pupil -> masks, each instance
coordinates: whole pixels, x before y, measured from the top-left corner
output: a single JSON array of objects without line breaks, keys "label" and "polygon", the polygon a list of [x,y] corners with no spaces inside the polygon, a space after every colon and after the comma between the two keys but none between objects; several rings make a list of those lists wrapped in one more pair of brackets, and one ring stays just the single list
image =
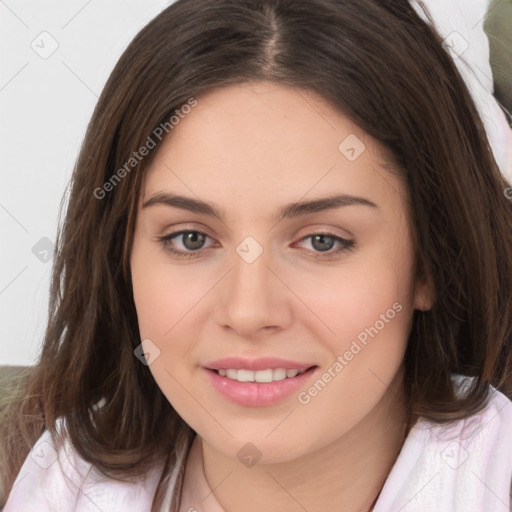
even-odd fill
[{"label": "pupil", "polygon": [[[192,249],[197,249],[201,248],[202,244],[204,243],[203,236],[202,234],[195,232],[190,232],[183,234],[184,238],[184,244],[187,249],[194,250]],[[191,241],[191,244],[186,243]]]},{"label": "pupil", "polygon": [[[321,251],[326,251],[332,248],[333,246],[334,240],[331,236],[325,235],[315,235],[313,238],[313,246],[317,249]],[[317,245],[316,243],[317,241],[321,242]],[[326,243],[325,241],[327,238],[328,242]]]}]

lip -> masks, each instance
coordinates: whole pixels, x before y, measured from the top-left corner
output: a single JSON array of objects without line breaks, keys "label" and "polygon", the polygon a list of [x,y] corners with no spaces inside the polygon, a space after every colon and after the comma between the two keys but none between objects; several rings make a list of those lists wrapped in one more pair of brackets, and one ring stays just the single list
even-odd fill
[{"label": "lip", "polygon": [[222,369],[242,369],[254,371],[278,368],[304,370],[316,365],[313,364],[301,363],[274,357],[264,357],[256,359],[247,359],[236,357],[229,357],[210,362],[204,365],[205,368],[217,370]]},{"label": "lip", "polygon": [[[203,368],[212,386],[215,390],[229,401],[238,405],[250,407],[262,407],[274,405],[288,398],[299,391],[316,372],[319,366],[313,365],[302,365],[301,369],[310,368],[301,374],[294,377],[268,383],[246,382],[241,382],[224,377],[220,375],[210,368]],[[300,369],[295,366],[291,366],[287,369]],[[284,368],[288,365],[282,366],[275,366],[275,368]],[[246,367],[233,369],[251,369]],[[261,369],[269,369],[268,365]],[[233,368],[233,366],[228,365],[227,368]],[[225,368],[223,365],[219,368]]]}]

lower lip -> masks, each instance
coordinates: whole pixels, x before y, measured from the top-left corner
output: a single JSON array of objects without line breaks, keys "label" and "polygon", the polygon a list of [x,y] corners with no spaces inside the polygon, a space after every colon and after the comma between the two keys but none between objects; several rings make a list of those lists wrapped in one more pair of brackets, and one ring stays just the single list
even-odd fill
[{"label": "lower lip", "polygon": [[275,404],[287,398],[302,387],[314,372],[317,367],[312,367],[303,373],[294,377],[268,383],[246,382],[241,382],[221,376],[211,369],[204,368],[214,388],[230,401],[240,405],[252,407],[261,407]]}]

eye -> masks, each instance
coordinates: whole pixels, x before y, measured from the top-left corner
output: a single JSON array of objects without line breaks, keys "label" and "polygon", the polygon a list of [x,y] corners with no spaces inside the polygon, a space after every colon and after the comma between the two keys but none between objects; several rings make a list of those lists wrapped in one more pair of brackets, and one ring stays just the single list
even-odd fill
[{"label": "eye", "polygon": [[[195,230],[181,230],[158,238],[164,249],[179,258],[188,258],[197,256],[204,247],[205,241],[212,238],[205,233]],[[315,258],[326,258],[345,251],[354,250],[356,243],[352,240],[348,240],[330,233],[316,233],[305,236],[298,243],[311,239],[311,248]],[[177,249],[174,244],[178,242],[182,247]],[[333,251],[333,247],[336,247]]]},{"label": "eye", "polygon": [[[211,237],[202,232],[194,230],[181,230],[158,238],[164,249],[179,257],[193,257],[202,249],[206,239]],[[173,247],[173,239],[177,239],[185,250]]]},{"label": "eye", "polygon": [[[317,254],[313,256],[319,258],[331,256],[342,252],[355,250],[355,242],[330,233],[316,233],[303,237],[299,242],[303,242],[306,240],[311,239],[310,245]],[[333,251],[333,247],[336,247]]]}]

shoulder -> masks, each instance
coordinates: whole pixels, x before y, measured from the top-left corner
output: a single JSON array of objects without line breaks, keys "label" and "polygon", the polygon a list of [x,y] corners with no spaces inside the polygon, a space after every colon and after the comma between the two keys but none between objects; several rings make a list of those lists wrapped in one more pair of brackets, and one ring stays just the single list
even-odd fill
[{"label": "shoulder", "polygon": [[[436,470],[444,482],[440,483],[440,490],[448,494],[461,506],[460,510],[509,510],[512,481],[512,400],[490,385],[489,392],[489,400],[487,406],[477,413],[458,421],[443,425],[424,422],[423,427],[427,435],[424,439],[430,454],[425,460],[430,468]],[[471,383],[472,378],[461,376],[453,376],[458,392]]]},{"label": "shoulder", "polygon": [[150,510],[160,473],[157,468],[144,480],[133,482],[114,480],[103,475],[91,464],[79,457],[72,447],[64,433],[64,424],[59,420],[57,427],[61,435],[58,442],[53,441],[49,432],[45,431],[35,444],[26,459],[18,475],[4,508],[4,512],[33,512],[76,511],[85,512],[101,510],[105,512],[145,511]]},{"label": "shoulder", "polygon": [[[403,512],[430,511],[449,511],[480,512],[484,510],[509,510],[512,479],[512,400],[491,386],[487,406],[477,413],[463,419],[443,424],[435,423],[421,417],[411,430],[406,440],[384,487],[374,512],[383,512],[389,510],[399,510]],[[459,394],[471,381],[470,377],[453,375],[456,390]]]},{"label": "shoulder", "polygon": [[[466,418],[450,424],[448,426],[436,425],[436,434],[442,438],[454,436],[462,440],[467,440],[473,442],[483,442],[484,440],[488,443],[496,436],[503,440],[509,439],[512,444],[512,401],[505,395],[492,386],[489,386],[489,399],[485,408],[478,412]],[[461,394],[468,388],[474,378],[455,374],[452,377],[456,393]]]},{"label": "shoulder", "polygon": [[[483,409],[476,413],[460,420],[442,424],[435,423],[422,419],[417,426],[418,438],[429,446],[431,453],[437,453],[444,464],[442,467],[466,471],[479,469],[488,472],[499,471],[508,482],[509,488],[512,475],[512,400],[490,385],[488,403]],[[454,374],[452,377],[457,395],[461,394],[470,384],[474,378]]]}]

